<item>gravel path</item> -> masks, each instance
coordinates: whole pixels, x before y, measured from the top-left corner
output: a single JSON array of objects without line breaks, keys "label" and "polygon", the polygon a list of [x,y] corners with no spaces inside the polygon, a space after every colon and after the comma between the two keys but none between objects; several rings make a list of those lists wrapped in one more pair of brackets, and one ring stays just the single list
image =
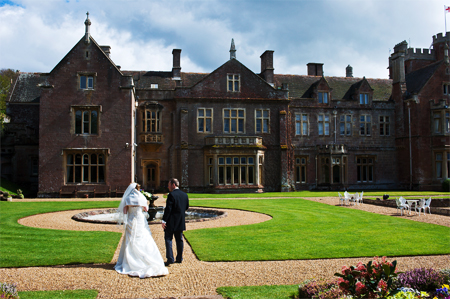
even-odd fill
[{"label": "gravel path", "polygon": [[[34,290],[95,289],[99,291],[98,298],[150,298],[216,295],[215,288],[222,286],[297,284],[306,279],[315,278],[330,278],[344,265],[355,264],[360,261],[366,262],[367,258],[274,261],[256,262],[203,262],[198,260],[189,245],[185,246],[184,259],[183,264],[174,264],[169,267],[169,275],[163,277],[142,279],[117,274],[113,268],[117,259],[121,241],[110,264],[89,264],[46,267],[0,268],[0,282],[17,283],[19,291]],[[121,231],[115,225],[95,224],[74,221],[70,218],[81,211],[64,211],[50,214],[31,216],[18,220],[23,225],[56,229],[75,230],[94,230]],[[187,230],[209,227],[244,225],[270,220],[270,216],[254,213],[235,210],[227,210],[228,216],[222,219],[187,224]],[[420,267],[450,268],[450,255],[433,256],[390,257],[389,260],[397,259],[399,266],[399,270],[403,271]],[[450,227],[450,217],[435,215],[418,216],[413,214],[401,217],[417,221],[433,223]],[[342,207],[389,215],[397,217],[396,209],[365,204]],[[161,225],[150,225],[151,231],[163,257],[165,256],[163,233]],[[309,199],[327,204],[338,205],[338,198],[310,198]],[[161,195],[157,205],[166,205]]]}]

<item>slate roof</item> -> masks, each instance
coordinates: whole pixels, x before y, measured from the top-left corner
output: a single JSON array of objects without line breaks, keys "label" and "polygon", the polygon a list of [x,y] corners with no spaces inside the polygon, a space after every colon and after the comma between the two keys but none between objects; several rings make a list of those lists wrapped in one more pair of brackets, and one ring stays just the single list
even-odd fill
[{"label": "slate roof", "polygon": [[38,85],[46,80],[47,76],[43,75],[39,73],[20,73],[14,84],[11,96],[9,102],[14,103],[39,103],[41,90]]},{"label": "slate roof", "polygon": [[432,76],[441,65],[443,62],[443,60],[434,63],[417,70],[410,73],[406,74],[405,79],[406,80],[407,92],[411,94],[418,94],[426,84]]},{"label": "slate roof", "polygon": [[[276,86],[281,86],[283,82],[288,84],[290,98],[312,98],[311,94],[314,86],[323,77],[319,76],[293,75],[282,75],[276,74],[274,80]],[[333,100],[351,100],[351,96],[359,87],[364,79],[365,78],[345,77],[324,77],[332,90]],[[387,101],[391,98],[392,80],[388,79],[366,79],[369,84],[374,91],[373,98],[374,101]]]}]

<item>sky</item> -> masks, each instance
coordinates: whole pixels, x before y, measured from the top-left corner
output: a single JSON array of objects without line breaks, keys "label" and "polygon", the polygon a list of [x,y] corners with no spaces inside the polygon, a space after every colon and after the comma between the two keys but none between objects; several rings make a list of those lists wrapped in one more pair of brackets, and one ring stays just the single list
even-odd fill
[{"label": "sky", "polygon": [[92,24],[90,28],[91,35],[99,45],[111,45],[111,59],[124,70],[147,71],[170,71],[172,67],[172,49],[181,49],[181,71],[210,73],[229,60],[231,40],[235,40],[237,60],[257,74],[261,71],[260,55],[267,50],[274,50],[274,74],[307,75],[307,63],[322,63],[325,76],[345,77],[345,67],[352,65],[354,77],[379,78],[388,78],[388,60],[394,46],[405,40],[411,48],[431,48],[432,36],[446,31],[446,18],[450,18],[450,13],[445,14],[444,5],[450,5],[449,0],[233,0],[75,0],[0,0],[0,69],[10,68],[24,72],[49,72],[72,48],[84,36],[87,11]]}]

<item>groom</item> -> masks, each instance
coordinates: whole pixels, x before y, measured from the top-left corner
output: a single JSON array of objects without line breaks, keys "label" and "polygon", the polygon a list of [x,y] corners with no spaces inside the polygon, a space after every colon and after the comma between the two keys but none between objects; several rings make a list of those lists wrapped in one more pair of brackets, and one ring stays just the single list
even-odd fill
[{"label": "groom", "polygon": [[[164,265],[168,266],[174,262],[181,263],[183,259],[182,257],[183,251],[183,231],[186,230],[185,221],[185,212],[189,207],[189,200],[187,194],[179,189],[179,181],[175,178],[171,178],[168,183],[168,188],[170,192],[168,195],[162,221],[162,226],[164,230],[164,234],[166,250],[166,256],[167,260]],[[177,252],[176,260],[174,260],[172,245],[172,240],[175,236]]]}]

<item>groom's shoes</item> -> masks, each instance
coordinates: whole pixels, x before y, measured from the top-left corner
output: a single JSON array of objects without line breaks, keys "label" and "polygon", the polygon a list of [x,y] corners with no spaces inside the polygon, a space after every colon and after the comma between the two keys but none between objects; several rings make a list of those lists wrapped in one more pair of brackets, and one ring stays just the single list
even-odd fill
[{"label": "groom's shoes", "polygon": [[175,261],[175,263],[180,263],[181,265],[182,261],[177,261],[179,260]]},{"label": "groom's shoes", "polygon": [[164,264],[167,268],[168,267],[172,264],[174,263],[172,262],[166,261],[168,262],[164,262]]}]

